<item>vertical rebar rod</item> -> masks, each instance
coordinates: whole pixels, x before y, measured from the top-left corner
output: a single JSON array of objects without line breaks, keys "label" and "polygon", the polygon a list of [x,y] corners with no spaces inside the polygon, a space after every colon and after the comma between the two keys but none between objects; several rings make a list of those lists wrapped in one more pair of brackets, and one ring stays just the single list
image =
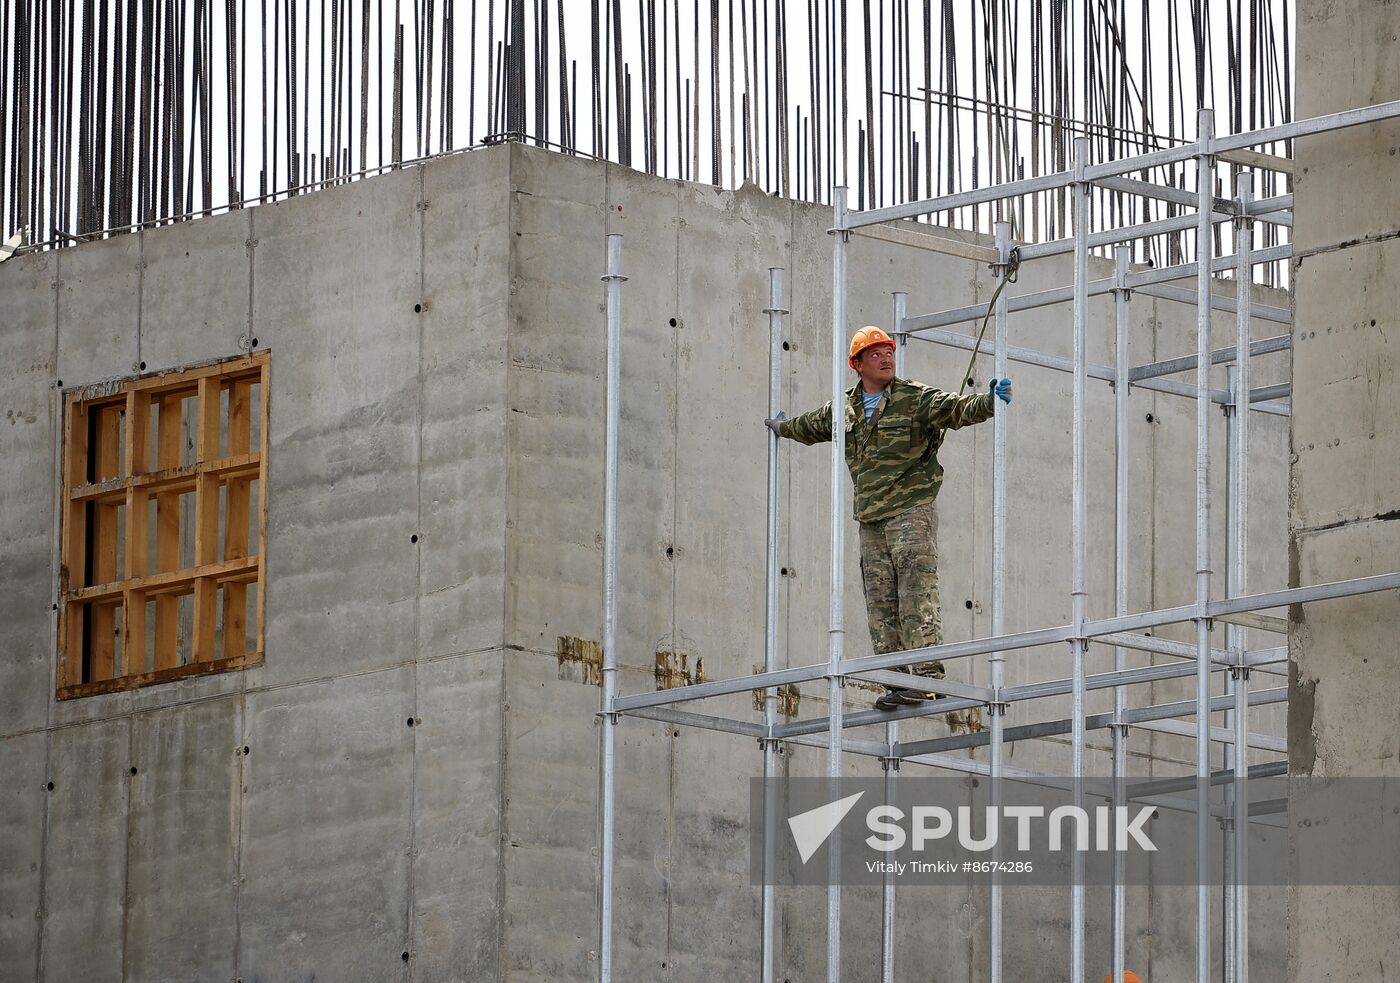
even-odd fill
[{"label": "vertical rebar rod", "polygon": [[[735,91],[737,87],[734,68],[734,0],[728,0],[728,43],[727,47],[728,59],[727,91],[728,99],[729,172],[731,188],[739,188],[736,166],[735,111]],[[653,77],[655,65],[655,50],[653,45],[652,53]],[[653,130],[655,125],[655,111],[653,107]]]},{"label": "vertical rebar rod", "polygon": [[[843,698],[841,671],[844,637],[843,591],[844,585],[844,557],[845,423],[844,383],[846,312],[846,249],[850,233],[844,229],[847,217],[846,187],[837,186],[833,195],[833,272],[832,293],[831,462],[829,684],[828,773],[833,801],[837,794],[842,765]],[[827,983],[840,983],[840,917],[841,909],[839,836],[830,839],[830,857],[827,908]]]},{"label": "vertical rebar rod", "polygon": [[627,278],[621,274],[622,234],[607,235],[607,274],[602,278],[606,284],[607,330],[605,460],[602,681],[600,725],[601,729],[600,860],[600,895],[599,982],[610,983],[612,976],[612,924],[615,824],[615,748],[617,715],[613,710],[617,692],[617,645],[616,610],[618,550],[617,535],[620,405],[620,319],[621,283]]},{"label": "vertical rebar rod", "polygon": [[[110,121],[110,111],[108,105],[108,64],[109,48],[108,35],[110,19],[107,0],[99,0],[95,61],[95,89],[92,122],[95,132],[92,138],[93,197],[91,211],[91,231],[100,231],[104,226],[104,217],[107,213],[108,125]],[[23,122],[27,117],[28,86],[22,83],[20,92],[21,140],[27,142],[28,134]],[[22,169],[27,161],[27,148],[22,145],[17,159]],[[28,74],[27,36],[25,56],[21,61],[21,67]]]},{"label": "vertical rebar rod", "polygon": [[403,159],[403,87],[404,32],[403,25],[396,23],[395,32],[392,97],[391,161],[396,168]]},{"label": "vertical rebar rod", "polygon": [[212,36],[214,14],[211,3],[206,3],[203,15],[202,32],[197,43],[202,46],[201,72],[200,131],[201,148],[200,167],[201,189],[201,209],[207,210],[213,207],[212,100],[213,47]]},{"label": "vertical rebar rod", "polygon": [[[1076,182],[1072,187],[1074,206],[1074,285],[1073,289],[1074,357],[1073,405],[1072,623],[1075,635],[1070,640],[1072,663],[1071,725],[1072,729],[1072,801],[1076,809],[1083,809],[1083,781],[1085,761],[1085,659],[1087,644],[1082,634],[1086,613],[1086,538],[1087,522],[1086,497],[1087,469],[1085,435],[1087,378],[1087,319],[1088,233],[1091,185],[1083,178],[1089,155],[1089,139],[1075,138],[1073,166]],[[1071,855],[1071,983],[1083,983],[1085,959],[1084,946],[1084,914],[1085,894],[1083,853],[1076,848]],[[1075,826],[1083,821],[1081,812]]]},{"label": "vertical rebar rod", "polygon": [[[761,983],[774,983],[776,975],[775,938],[777,906],[774,880],[776,873],[776,814],[778,805],[775,782],[777,775],[777,741],[768,736],[762,741],[764,786],[763,869],[761,923]],[[764,669],[767,673],[777,669],[779,484],[780,468],[780,438],[770,430],[768,444],[766,584]],[[784,271],[782,267],[770,267],[770,304],[765,310],[769,318],[769,342],[768,417],[775,417],[780,410],[783,316],[789,312],[782,307]],[[764,690],[764,721],[770,736],[777,721],[777,688],[769,687]]]},{"label": "vertical rebar rod", "polygon": [[565,14],[563,0],[558,0],[556,20],[559,46],[560,110],[560,149],[564,152],[572,155],[575,149],[574,136],[574,118],[572,109],[571,94],[572,89],[568,73],[570,63],[567,52]]},{"label": "vertical rebar rod", "polygon": [[227,201],[230,206],[236,206],[240,200],[240,149],[238,144],[239,130],[246,107],[239,98],[240,85],[237,28],[237,11],[232,0],[225,0],[225,44],[226,90],[225,106],[227,117],[227,144],[226,149],[228,166],[227,185]]},{"label": "vertical rebar rod", "polygon": [[[1240,211],[1235,240],[1237,291],[1235,417],[1233,476],[1234,523],[1231,594],[1242,595],[1248,592],[1248,485],[1251,287],[1253,276],[1252,258],[1254,227],[1246,212],[1255,195],[1255,172],[1246,170],[1236,176],[1236,198]],[[1235,675],[1233,721],[1234,866],[1233,931],[1235,983],[1248,983],[1248,798],[1246,794],[1248,775],[1248,667],[1241,666]],[[1231,653],[1242,661],[1247,639],[1245,627],[1233,626],[1235,642]]]},{"label": "vertical rebar rod", "polygon": [[370,32],[370,0],[363,0],[361,14],[360,104],[359,155],[360,169],[365,171],[369,167],[368,156],[369,82]]},{"label": "vertical rebar rod", "polygon": [[[8,113],[11,72],[9,55],[12,5],[7,4],[0,7],[0,198],[0,224],[7,230],[13,223],[11,215],[19,199],[19,194],[4,162],[14,160],[10,147],[10,138],[13,125]],[[17,21],[20,11],[16,8],[14,12]]]},{"label": "vertical rebar rod", "polygon": [[[894,983],[895,965],[896,888],[892,869],[887,864],[883,877],[881,908],[881,983]],[[887,747],[887,758],[881,763],[884,770],[884,804],[890,806],[896,804],[899,761],[895,754],[898,737],[898,722],[890,722],[885,725],[885,739]],[[906,314],[908,293],[904,291],[894,291],[891,331],[897,342],[895,351],[896,377],[904,379],[908,336],[901,331]]]},{"label": "vertical rebar rod", "polygon": [[[470,15],[470,27],[468,31],[469,58],[467,104],[468,119],[467,130],[467,147],[474,146],[479,140],[475,129],[477,41],[478,5],[477,0],[471,0]],[[382,44],[382,28],[380,34]]]},{"label": "vertical rebar rod", "polygon": [[711,173],[713,186],[722,187],[722,130],[719,65],[720,60],[718,0],[710,0],[710,57],[709,66],[711,77],[710,93],[711,99]]},{"label": "vertical rebar rod", "polygon": [[[162,218],[168,214],[166,207],[172,204],[175,169],[173,165],[174,145],[174,95],[176,87],[174,69],[174,7],[168,0],[158,6],[160,12],[162,52],[159,80],[155,84],[155,96],[159,118],[157,142],[158,146],[159,172],[152,175],[159,185],[151,191],[154,217]],[[86,74],[86,37],[83,41],[83,70]],[[79,173],[80,189],[85,174]],[[80,148],[84,145],[80,134]]]},{"label": "vertical rebar rod", "polygon": [[[748,11],[751,0],[740,0],[740,49],[743,66],[743,95],[740,102],[744,109],[744,179],[757,183],[757,174],[755,160],[756,137],[753,129],[754,115],[753,88],[750,75],[749,38]],[[664,36],[663,38],[663,60],[665,55]],[[731,79],[731,85],[735,84],[735,80]]]},{"label": "vertical rebar rod", "polygon": [[1214,161],[1209,149],[1213,135],[1213,112],[1203,109],[1198,111],[1198,131],[1199,151],[1196,157],[1198,213],[1196,234],[1198,295],[1197,300],[1197,449],[1196,462],[1197,548],[1196,635],[1197,651],[1196,766],[1197,788],[1196,843],[1196,909],[1195,950],[1197,983],[1208,983],[1210,963],[1209,831],[1210,721],[1210,622],[1207,615],[1210,591],[1209,492],[1209,415],[1212,401],[1209,387],[1210,349],[1210,311],[1212,240],[1211,210]]},{"label": "vertical rebar rod", "polygon": [[[991,635],[1003,635],[1005,616],[1007,417],[1005,405],[993,418],[992,559]],[[1000,815],[1002,800],[1002,776],[1004,761],[1004,731],[1006,704],[1001,699],[1004,682],[1005,652],[995,651],[989,657],[991,700],[989,707],[990,803],[994,815]],[[992,851],[992,871],[989,887],[989,983],[1000,983],[1002,976],[1003,922],[1003,887],[998,865],[1002,858],[1001,839],[997,836]],[[993,375],[999,379],[1005,375],[1009,326],[1009,297],[1004,288],[998,296],[995,310]],[[994,228],[998,262],[996,268],[999,279],[1009,275],[1012,246],[1010,225],[999,221]]]},{"label": "vertical rebar rod", "polygon": [[[303,28],[301,92],[302,98],[301,117],[302,127],[301,146],[297,160],[297,176],[293,184],[306,185],[314,171],[308,168],[311,157],[310,128],[309,130],[311,81],[310,64],[312,46],[312,38],[310,30],[310,7],[306,5]],[[402,64],[402,25],[399,26],[400,44],[397,56],[398,63]],[[402,158],[402,144],[398,146],[399,155],[398,160]],[[395,23],[399,23],[396,0],[396,14]],[[402,129],[402,122],[400,118],[399,125],[401,135]],[[293,19],[295,19],[295,7],[293,6]]]},{"label": "vertical rebar rod", "polygon": [[[1122,244],[1115,249],[1115,560],[1115,617],[1127,614],[1128,476],[1128,410],[1130,359],[1129,313],[1130,295],[1127,285],[1131,247]],[[1124,983],[1125,856],[1122,851],[1114,850],[1111,894],[1111,970],[1113,983]],[[1114,724],[1112,728],[1112,790],[1114,811],[1124,806],[1127,730],[1124,720],[1125,687],[1114,687]],[[1119,673],[1126,668],[1126,651],[1120,646],[1114,646],[1114,670]]]}]

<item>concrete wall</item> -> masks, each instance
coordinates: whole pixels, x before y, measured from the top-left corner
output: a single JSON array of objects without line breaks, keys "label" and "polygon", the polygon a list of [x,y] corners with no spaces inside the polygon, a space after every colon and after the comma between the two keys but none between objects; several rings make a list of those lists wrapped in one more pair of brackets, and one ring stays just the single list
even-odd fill
[{"label": "concrete wall", "polygon": [[[369,184],[9,263],[0,269],[7,422],[0,430],[0,577],[3,581],[0,771],[5,777],[0,830],[0,977],[9,980],[232,980],[493,977],[498,966],[504,592],[505,476],[500,466],[506,419],[501,332],[466,326],[503,324],[509,306],[508,153],[399,172]],[[267,664],[246,671],[62,703],[53,701],[57,388],[236,354],[249,345],[273,351],[267,538]]]},{"label": "concrete wall", "polygon": [[[655,689],[657,657],[710,679],[749,673],[762,656],[767,267],[787,268],[791,312],[784,401],[795,412],[827,398],[830,315],[829,212],[745,190],[727,193],[516,146],[479,151],[283,203],[0,265],[0,348],[7,427],[0,427],[0,620],[0,979],[587,980],[596,972],[597,697],[586,666],[560,658],[560,639],[600,639],[604,363],[603,236],[624,233],[620,654],[624,692]],[[250,345],[272,350],[266,664],[247,671],[63,703],[53,701],[58,388],[235,354]],[[747,779],[761,768],[757,748],[742,739],[624,719],[619,730],[618,958],[620,979],[686,980],[752,975],[758,944],[757,892],[748,885]],[[1013,367],[1007,629],[1034,628],[1068,621],[1070,376]],[[1194,594],[1194,408],[1191,401],[1133,390],[1130,610],[1186,603]],[[829,454],[787,443],[782,494],[782,662],[797,666],[826,659]],[[991,427],[948,437],[940,532],[945,633],[949,641],[989,633]],[[907,289],[911,314],[986,299],[993,285],[985,267],[860,239],[851,248],[850,324],[888,323],[892,290]],[[980,979],[986,967],[986,894],[970,885],[904,896],[899,935],[901,978]],[[1286,420],[1255,414],[1253,588],[1284,586]],[[1132,890],[1128,965],[1152,980],[1185,979],[1191,965],[1190,890]],[[1112,391],[1095,383],[1090,397],[1090,616],[1112,613]],[[1054,891],[1009,893],[1006,973],[1037,976],[1068,963],[1067,898]],[[797,981],[822,974],[824,894],[794,889],[781,897],[784,975]],[[1142,296],[1133,301],[1134,362],[1193,351],[1195,310]],[[878,953],[877,897],[852,889],[845,908],[845,956],[852,979],[863,978]],[[1189,772],[1190,741],[1135,730],[1132,771],[1142,777]],[[1014,316],[1011,343],[1070,354],[1068,308]],[[967,354],[919,344],[909,354],[909,376],[953,388]],[[1068,676],[1066,653],[1042,648],[1010,657],[1008,683]],[[851,526],[846,587],[847,654],[869,652]],[[1091,891],[1090,972],[1106,972],[1108,891]],[[1021,768],[1064,768],[1064,741],[1018,744],[1007,759]],[[1090,358],[1111,362],[1111,302],[1093,302]],[[1027,265],[1018,291],[1069,283],[1068,261]],[[824,752],[792,746],[783,757],[792,775],[823,774]],[[1282,935],[1258,928],[1256,968],[1281,970]],[[1187,698],[1191,684],[1179,681],[1134,692],[1137,705]],[[1014,708],[1011,724],[1066,715],[1067,699]],[[701,708],[756,720],[747,694]],[[802,688],[799,716],[825,714],[821,685]],[[1258,365],[1256,384],[1287,380],[1285,358]],[[1281,925],[1280,899],[1255,900],[1258,922]],[[985,661],[963,660],[950,675],[986,683]],[[1094,733],[1091,771],[1108,772],[1104,733]],[[909,740],[949,732],[933,719],[904,729]],[[1278,710],[1257,713],[1252,730],[1283,732]],[[1089,670],[1110,668],[1111,651],[1095,647]],[[877,774],[874,760],[851,759],[851,775]],[[1219,344],[1233,339],[1233,318],[1220,317]]]},{"label": "concrete wall", "polygon": [[[1396,389],[1400,296],[1400,200],[1395,191],[1400,124],[1391,122],[1298,141],[1294,269],[1296,300],[1293,362],[1295,405],[1291,437],[1290,566],[1295,583],[1311,584],[1400,571],[1400,391]],[[1399,775],[1400,720],[1395,713],[1395,694],[1400,684],[1400,593],[1393,591],[1293,609],[1291,616],[1292,693],[1289,726],[1291,773],[1328,778]],[[1298,115],[1312,116],[1400,98],[1400,9],[1392,4],[1337,4],[1310,2],[1298,5]],[[1394,887],[1298,887],[1290,897],[1290,980],[1307,981],[1384,975],[1400,962],[1400,892]],[[1400,847],[1390,834],[1390,850],[1372,858],[1378,869],[1400,870]],[[1331,830],[1352,829],[1361,816],[1332,817]],[[1294,832],[1299,850],[1314,842],[1301,825]],[[1395,817],[1386,815],[1383,828],[1393,831]]]}]

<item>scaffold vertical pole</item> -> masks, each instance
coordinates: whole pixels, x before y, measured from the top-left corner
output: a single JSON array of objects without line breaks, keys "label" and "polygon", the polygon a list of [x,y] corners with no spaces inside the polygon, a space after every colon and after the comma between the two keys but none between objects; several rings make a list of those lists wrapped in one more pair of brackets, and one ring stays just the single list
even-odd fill
[{"label": "scaffold vertical pole", "polygon": [[607,341],[605,435],[605,465],[602,688],[600,725],[601,729],[600,860],[600,933],[598,958],[600,983],[612,983],[612,924],[615,829],[615,747],[617,716],[614,706],[617,694],[617,533],[620,403],[620,317],[621,283],[626,279],[621,272],[622,234],[608,234],[607,239],[607,274],[602,278],[606,284]]},{"label": "scaffold vertical pole", "polygon": [[[1087,379],[1088,228],[1090,220],[1090,185],[1084,177],[1090,148],[1087,137],[1074,140],[1073,228],[1074,250],[1073,321],[1074,326],[1073,407],[1072,438],[1073,447],[1072,510],[1072,622],[1074,633],[1069,641],[1072,659],[1071,736],[1072,803],[1077,810],[1083,809],[1083,781],[1085,762],[1085,668],[1086,642],[1082,633],[1086,616],[1086,543],[1087,517],[1086,494],[1087,468],[1085,434]],[[1084,857],[1077,848],[1071,855],[1071,983],[1083,983],[1085,963],[1084,941],[1085,911]],[[1076,839],[1081,834],[1082,810],[1076,823]]]},{"label": "scaffold vertical pole", "polygon": [[[1235,531],[1233,544],[1231,593],[1241,595],[1248,593],[1248,512],[1249,494],[1248,473],[1249,427],[1251,286],[1253,279],[1253,220],[1246,214],[1255,197],[1255,172],[1245,170],[1236,177],[1236,200],[1240,210],[1235,240],[1237,293],[1234,468]],[[1235,954],[1235,983],[1248,983],[1248,756],[1248,668],[1242,663],[1247,644],[1247,628],[1232,626],[1233,644],[1230,649],[1240,663],[1234,674],[1233,736],[1234,848],[1233,946]]]},{"label": "scaffold vertical pole", "polygon": [[[1222,844],[1222,904],[1221,917],[1222,935],[1222,983],[1235,983],[1234,914],[1235,875],[1233,829],[1234,786],[1229,784],[1224,790],[1226,813],[1220,817]],[[1223,586],[1226,598],[1235,596],[1233,559],[1235,555],[1235,538],[1238,532],[1235,469],[1236,414],[1238,409],[1236,373],[1237,366],[1231,362],[1226,368],[1230,401],[1220,406],[1227,421],[1225,444],[1226,533],[1225,552],[1227,558]],[[1227,742],[1222,747],[1222,768],[1233,773],[1235,747]],[[1235,652],[1237,626],[1225,623],[1226,651]],[[1222,681],[1225,696],[1233,697],[1235,690],[1234,672],[1226,672]],[[1223,713],[1226,730],[1233,728],[1234,711],[1232,699]]]},{"label": "scaffold vertical pole", "polygon": [[[882,929],[881,944],[881,983],[894,983],[895,961],[895,939],[896,893],[893,871],[887,866],[883,876],[881,918]],[[885,724],[885,738],[888,756],[884,762],[884,804],[894,806],[896,801],[899,761],[893,756],[898,739],[898,721]],[[893,306],[892,334],[896,339],[895,360],[897,377],[905,378],[907,336],[901,331],[906,314],[908,293],[904,291],[893,291]]]},{"label": "scaffold vertical pole", "polygon": [[[991,579],[991,634],[1003,635],[1005,615],[1007,412],[996,410],[993,421],[992,553]],[[990,803],[994,815],[1000,815],[1002,800],[1003,743],[1006,704],[1001,700],[1004,681],[1005,652],[995,651],[989,657],[991,701],[988,707],[990,762]],[[992,853],[993,864],[989,888],[989,983],[1000,983],[1002,972],[1003,922],[1002,878],[997,866],[1002,859],[1001,840],[997,836]],[[1006,375],[1009,316],[1009,295],[1002,288],[995,307],[993,376],[999,379]],[[1012,245],[1010,223],[998,222],[995,226],[998,275],[1002,278],[1009,276]]]},{"label": "scaffold vertical pole", "polygon": [[[777,743],[771,736],[777,714],[777,689],[769,686],[763,693],[764,720],[768,735],[762,740],[764,790],[763,871],[761,918],[761,983],[774,983],[776,972],[775,950],[776,896],[774,881],[776,860],[776,809]],[[780,438],[770,430],[768,442],[766,586],[764,670],[772,673],[777,667],[779,483],[780,467]],[[780,411],[783,317],[788,311],[782,307],[784,269],[772,266],[770,272],[770,301],[765,311],[769,319],[769,343],[768,415],[771,420]]]},{"label": "scaffold vertical pole", "polygon": [[1209,382],[1210,358],[1211,272],[1214,159],[1210,151],[1213,134],[1213,113],[1205,109],[1198,111],[1197,196],[1196,258],[1197,264],[1197,394],[1196,398],[1197,450],[1196,458],[1197,578],[1195,626],[1197,649],[1196,768],[1197,790],[1196,841],[1196,909],[1195,946],[1197,983],[1208,983],[1210,964],[1209,790],[1210,762],[1210,622],[1207,616],[1211,584],[1209,528],[1210,498],[1209,416],[1212,404]]},{"label": "scaffold vertical pole", "polygon": [[[850,234],[845,228],[847,218],[846,187],[836,186],[833,194],[832,369],[831,388],[831,475],[829,667],[828,776],[833,801],[838,795],[842,766],[843,712],[843,690],[840,676],[844,638],[843,590],[844,584],[844,555],[845,425],[844,372],[846,361],[846,250]],[[841,906],[839,837],[832,837],[829,843],[829,878],[827,908],[827,983],[840,983],[840,922]]]},{"label": "scaffold vertical pole", "polygon": [[[1129,501],[1128,476],[1129,447],[1128,436],[1128,401],[1130,390],[1130,292],[1127,286],[1131,248],[1120,245],[1115,249],[1114,292],[1115,316],[1115,493],[1114,616],[1127,615],[1127,562]],[[1125,855],[1116,849],[1113,858],[1113,880],[1111,890],[1111,969],[1113,983],[1124,983],[1125,896]],[[1127,727],[1124,717],[1125,687],[1115,686],[1113,697],[1114,724],[1111,729],[1112,789],[1114,810],[1125,806],[1124,785],[1126,774]],[[1126,650],[1121,646],[1114,646],[1114,670],[1121,673],[1126,667]]]}]

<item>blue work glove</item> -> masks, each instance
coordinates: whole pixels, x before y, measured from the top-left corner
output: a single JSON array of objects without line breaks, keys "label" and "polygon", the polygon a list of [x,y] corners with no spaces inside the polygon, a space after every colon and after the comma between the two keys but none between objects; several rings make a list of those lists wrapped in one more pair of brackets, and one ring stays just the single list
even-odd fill
[{"label": "blue work glove", "polygon": [[1012,393],[1012,386],[1010,378],[997,379],[993,378],[989,383],[989,395],[998,397],[1007,404],[1011,403]]},{"label": "blue work glove", "polygon": [[780,429],[781,423],[786,420],[785,413],[780,411],[774,418],[765,420],[765,425],[776,435],[781,436]]}]

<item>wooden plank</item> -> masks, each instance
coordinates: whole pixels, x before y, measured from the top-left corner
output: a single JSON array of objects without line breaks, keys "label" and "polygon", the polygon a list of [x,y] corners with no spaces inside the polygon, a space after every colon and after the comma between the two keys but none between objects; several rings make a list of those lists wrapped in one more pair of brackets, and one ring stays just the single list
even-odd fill
[{"label": "wooden plank", "polygon": [[149,469],[150,399],[145,393],[129,392],[127,403],[126,485],[125,490],[126,518],[125,568],[124,575],[127,579],[145,576],[148,572],[148,534],[149,492],[137,483],[134,477]]},{"label": "wooden plank", "polygon": [[125,407],[125,403],[118,405],[106,405],[95,411],[97,420],[94,471],[92,477],[94,481],[104,481],[109,479],[122,477],[123,456],[120,428]]},{"label": "wooden plank", "polygon": [[203,470],[221,477],[227,480],[231,478],[241,478],[252,479],[258,477],[260,472],[261,454],[243,454],[223,459],[223,460],[204,466]]},{"label": "wooden plank", "polygon": [[[248,534],[251,481],[249,477],[230,475],[226,480],[226,503],[223,559],[242,558],[248,556]],[[227,457],[248,456],[251,434],[251,409],[252,379],[243,379],[232,382],[229,389],[227,435]],[[232,658],[243,654],[247,647],[247,586],[242,583],[226,583],[223,587],[223,658]]]},{"label": "wooden plank", "polygon": [[260,424],[259,469],[257,516],[257,541],[255,545],[258,563],[254,646],[260,653],[264,645],[266,582],[266,515],[267,475],[269,444],[270,353],[263,351],[262,356],[259,389],[258,409]]},{"label": "wooden plank", "polygon": [[127,590],[123,596],[124,616],[123,631],[122,676],[129,676],[146,672],[149,668],[147,659],[146,642],[147,620],[147,598],[144,592],[137,590]]},{"label": "wooden plank", "polygon": [[236,359],[203,365],[185,370],[154,375],[134,381],[130,387],[150,393],[154,396],[160,396],[183,389],[187,391],[202,378],[212,375],[227,377],[241,373],[256,375],[260,366],[267,363],[266,352],[240,357]]},{"label": "wooden plank", "polygon": [[126,454],[124,474],[130,477],[150,471],[150,433],[151,425],[150,414],[151,400],[149,394],[138,390],[129,390],[127,394],[126,410],[127,428]]},{"label": "wooden plank", "polygon": [[[194,562],[197,569],[218,562],[220,498],[220,479],[207,472],[201,472],[196,487]],[[214,376],[206,376],[200,379],[197,403],[196,442],[197,461],[201,463],[219,458],[222,380]],[[202,576],[195,580],[193,621],[192,662],[213,661],[215,657],[217,583],[212,577]]]},{"label": "wooden plank", "polygon": [[[156,495],[157,504],[155,573],[174,571],[179,568],[180,494],[166,490]],[[162,394],[157,401],[159,412],[157,436],[157,469],[162,471],[179,467],[183,440],[181,417],[183,398],[177,393]],[[178,596],[162,595],[155,600],[154,670],[174,668],[179,662],[178,640],[179,618]]]},{"label": "wooden plank", "polygon": [[163,670],[156,670],[93,683],[66,685],[58,689],[56,696],[61,700],[129,690],[149,685],[261,665],[264,660],[264,652],[253,651],[240,658],[199,663],[192,663]]},{"label": "wooden plank", "polygon": [[247,650],[247,584],[240,582],[227,582],[222,585],[223,605],[223,658],[234,658]]},{"label": "wooden plank", "polygon": [[213,462],[220,458],[220,426],[222,415],[221,397],[222,391],[221,381],[218,377],[206,376],[200,380],[195,412],[196,438],[196,462]]},{"label": "wooden plank", "polygon": [[124,501],[132,482],[125,478],[113,478],[104,481],[79,485],[68,490],[67,497],[70,502],[103,502]]},{"label": "wooden plank", "polygon": [[65,401],[64,432],[65,455],[64,462],[64,480],[66,486],[72,487],[87,483],[88,426],[88,408],[74,395],[68,395]]},{"label": "wooden plank", "polygon": [[243,454],[204,464],[195,463],[153,471],[132,477],[113,478],[106,481],[80,485],[72,489],[67,496],[70,501],[124,501],[126,491],[131,488],[179,494],[185,494],[195,490],[199,473],[207,472],[225,479],[233,477],[256,477],[259,471],[260,454]]},{"label": "wooden plank", "polygon": [[[119,579],[118,561],[119,510],[124,504],[105,502],[93,505],[93,540],[90,546],[92,578],[95,583],[109,583]],[[113,603],[94,603],[91,607],[87,681],[112,678],[115,673],[116,627],[116,614],[120,604],[119,600]],[[96,413],[94,477],[100,480],[121,477],[122,455],[120,433],[123,405],[104,406]]]},{"label": "wooden plank", "polygon": [[229,391],[227,429],[227,450],[224,456],[229,458],[250,453],[251,419],[251,399],[253,379],[244,378],[230,382]]},{"label": "wooden plank", "polygon": [[247,557],[225,561],[198,568],[190,568],[154,574],[138,580],[121,580],[79,589],[67,595],[66,600],[89,602],[113,600],[128,590],[142,590],[152,597],[173,594],[189,593],[194,582],[204,576],[219,584],[234,580],[247,583],[252,580],[258,567],[258,557]]},{"label": "wooden plank", "polygon": [[218,586],[216,581],[209,577],[200,577],[195,580],[194,601],[192,651],[191,660],[195,662],[212,660],[215,655],[214,648],[216,643]]},{"label": "wooden plank", "polygon": [[[147,490],[135,484],[134,477],[149,468],[150,395],[129,390],[127,405],[126,509],[125,578],[129,581],[149,574],[148,538],[150,494]],[[123,596],[124,615],[123,630],[122,675],[130,675],[147,671],[146,634],[147,606],[145,593],[128,589]]]},{"label": "wooden plank", "polygon": [[[85,585],[86,507],[85,503],[69,503],[62,509],[60,539],[60,590],[63,595]],[[70,395],[64,400],[63,474],[65,489],[87,481],[88,417],[86,408],[76,396]],[[62,603],[59,614],[59,655],[56,680],[60,687],[81,682],[83,635],[83,605]]]},{"label": "wooden plank", "polygon": [[[149,572],[148,551],[149,495],[143,490],[131,487],[128,491],[126,528],[125,577],[128,582],[145,577]],[[146,617],[147,613],[146,594],[129,588],[124,591],[123,674],[147,671],[146,641]]]},{"label": "wooden plank", "polygon": [[76,685],[82,682],[84,630],[84,604],[80,602],[65,602],[60,604],[60,636],[64,644],[57,672],[57,681],[59,686]]}]

